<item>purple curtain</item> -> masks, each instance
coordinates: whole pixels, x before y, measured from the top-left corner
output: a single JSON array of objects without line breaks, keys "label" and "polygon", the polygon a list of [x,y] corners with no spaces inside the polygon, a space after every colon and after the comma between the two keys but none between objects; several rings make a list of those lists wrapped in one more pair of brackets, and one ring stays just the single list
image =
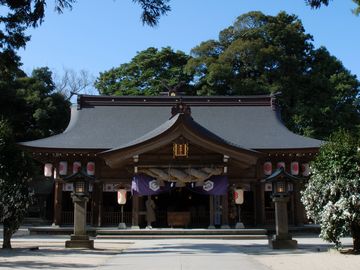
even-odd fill
[{"label": "purple curtain", "polygon": [[[155,195],[163,193],[168,192],[173,188],[170,182],[165,182],[165,186],[160,186],[157,180],[147,175],[143,174],[138,174],[133,177],[132,184],[132,193],[136,195]],[[220,176],[213,176],[208,179],[204,181],[204,185],[199,187],[188,185],[187,186],[188,189],[196,193],[207,195],[223,195],[227,193],[228,184],[228,180],[227,176],[222,175]]]},{"label": "purple curtain", "polygon": [[133,176],[131,191],[132,189],[132,194],[139,195],[155,195],[166,192],[170,191],[171,187],[169,182],[165,182],[165,186],[159,186],[159,182],[155,179],[147,175],[143,174],[138,174]]},{"label": "purple curtain", "polygon": [[213,176],[204,181],[204,185],[199,187],[193,187],[189,186],[188,189],[196,193],[208,195],[224,195],[227,193],[228,187],[228,180],[227,176],[223,175],[218,175],[220,176]]}]

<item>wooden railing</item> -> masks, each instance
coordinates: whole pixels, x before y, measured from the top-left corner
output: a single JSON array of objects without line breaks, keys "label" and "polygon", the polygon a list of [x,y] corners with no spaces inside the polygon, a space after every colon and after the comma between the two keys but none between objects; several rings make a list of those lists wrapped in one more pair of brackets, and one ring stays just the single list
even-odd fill
[{"label": "wooden railing", "polygon": [[[117,226],[121,221],[121,212],[104,212],[102,216],[102,225],[108,226],[112,225],[116,225]],[[132,219],[132,213],[130,212],[124,212],[124,223],[130,225],[131,225]]]},{"label": "wooden railing", "polygon": [[[63,226],[64,225],[69,225],[74,224],[74,212],[72,211],[63,211],[62,214],[61,218]],[[87,212],[86,219],[87,224],[91,224],[92,214],[91,212]]]}]

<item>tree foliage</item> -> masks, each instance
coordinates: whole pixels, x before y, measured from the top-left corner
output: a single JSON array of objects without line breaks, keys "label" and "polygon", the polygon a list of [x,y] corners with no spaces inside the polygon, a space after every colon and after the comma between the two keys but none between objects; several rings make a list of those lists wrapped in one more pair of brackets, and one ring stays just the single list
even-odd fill
[{"label": "tree foliage", "polygon": [[341,127],[355,131],[359,122],[357,94],[359,90],[359,83],[354,75],[344,68],[342,64],[324,48],[314,49],[312,42],[312,36],[306,33],[300,20],[295,16],[282,12],[275,16],[267,16],[260,12],[250,12],[238,17],[234,24],[220,32],[218,40],[209,40],[203,42],[192,50],[192,58],[188,61],[185,71],[190,74],[194,73],[195,86],[199,95],[235,95],[272,93],[281,92],[280,101],[283,118],[290,129],[297,133],[320,138],[325,138],[333,131]]},{"label": "tree foliage", "polygon": [[10,80],[1,80],[1,72],[0,76],[0,117],[7,119],[9,123],[13,128],[14,136],[17,141],[36,139],[56,134],[62,132],[67,125],[70,115],[70,102],[60,93],[54,92],[55,86],[52,77],[51,71],[47,68],[39,68],[34,70],[30,77],[20,71]]},{"label": "tree foliage", "polygon": [[152,47],[140,52],[128,63],[123,64],[116,68],[103,72],[95,82],[95,86],[101,94],[110,95],[157,95],[168,88],[172,88],[183,84],[187,92],[191,91],[190,83],[193,75],[184,73],[184,67],[189,59],[189,56],[180,51],[174,52],[171,48],[167,47],[160,50]]},{"label": "tree foliage", "polygon": [[360,253],[360,179],[359,166],[360,156],[358,150],[358,141],[347,132],[341,131],[331,136],[328,142],[321,147],[319,155],[311,165],[312,170],[312,174],[302,195],[302,201],[304,204],[308,217],[321,225],[321,237],[325,240],[335,243],[338,248],[341,245],[340,238],[351,234],[354,241],[354,250]]},{"label": "tree foliage", "polygon": [[[314,8],[319,8],[323,5],[328,6],[330,1],[331,0],[305,0],[305,2],[309,5]],[[352,0],[357,6],[353,10],[353,11],[355,15],[359,15],[360,13],[360,0]]]},{"label": "tree foliage", "polygon": [[29,191],[28,183],[30,180],[33,173],[33,166],[30,158],[26,157],[24,153],[19,150],[15,145],[14,136],[8,122],[0,119],[0,203],[0,222],[3,223],[3,248],[11,248],[11,237],[18,229],[31,203],[32,194]]}]

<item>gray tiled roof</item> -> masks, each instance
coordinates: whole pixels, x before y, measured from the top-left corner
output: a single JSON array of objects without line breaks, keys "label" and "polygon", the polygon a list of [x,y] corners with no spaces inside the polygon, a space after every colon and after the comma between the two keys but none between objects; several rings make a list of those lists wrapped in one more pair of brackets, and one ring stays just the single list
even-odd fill
[{"label": "gray tiled roof", "polygon": [[[92,106],[84,107],[78,110],[73,106],[71,120],[67,129],[61,134],[43,139],[22,143],[22,145],[31,147],[42,148],[85,149],[112,149],[128,144],[133,141],[156,129],[168,120],[171,115],[171,106],[154,106],[148,105],[137,106],[124,104],[120,106]],[[230,143],[250,149],[282,149],[316,148],[320,146],[321,141],[297,135],[289,131],[283,124],[275,111],[269,106],[232,106],[226,105],[210,106],[201,106],[191,105],[193,119],[206,129]]]}]

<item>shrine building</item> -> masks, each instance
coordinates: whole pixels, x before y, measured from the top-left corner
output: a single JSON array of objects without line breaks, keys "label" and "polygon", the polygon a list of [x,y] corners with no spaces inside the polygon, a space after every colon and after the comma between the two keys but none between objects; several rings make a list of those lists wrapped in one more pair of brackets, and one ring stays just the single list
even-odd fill
[{"label": "shrine building", "polygon": [[[89,187],[90,197],[87,208],[87,223],[93,226],[116,226],[121,220],[121,208],[118,202],[118,189],[127,190],[123,217],[127,227],[142,228],[146,226],[146,200],[150,195],[155,205],[155,220],[151,226],[162,228],[172,227],[203,228],[213,227],[230,228],[240,219],[247,226],[261,226],[274,224],[274,206],[271,199],[272,185],[261,181],[282,166],[287,173],[306,179],[310,174],[309,162],[315,158],[322,141],[294,134],[285,127],[281,120],[275,96],[267,95],[245,96],[121,96],[95,96],[81,95],[71,110],[71,119],[67,128],[63,133],[43,139],[20,143],[37,160],[44,164],[45,181],[53,182],[53,223],[57,225],[73,224],[72,184],[66,183],[63,179],[81,169],[97,180]],[[299,182],[287,187],[291,191],[288,206],[288,224],[299,225],[306,223],[306,217],[300,199],[300,190],[303,185]],[[243,201],[238,212],[234,196],[234,189],[243,189]]]}]

